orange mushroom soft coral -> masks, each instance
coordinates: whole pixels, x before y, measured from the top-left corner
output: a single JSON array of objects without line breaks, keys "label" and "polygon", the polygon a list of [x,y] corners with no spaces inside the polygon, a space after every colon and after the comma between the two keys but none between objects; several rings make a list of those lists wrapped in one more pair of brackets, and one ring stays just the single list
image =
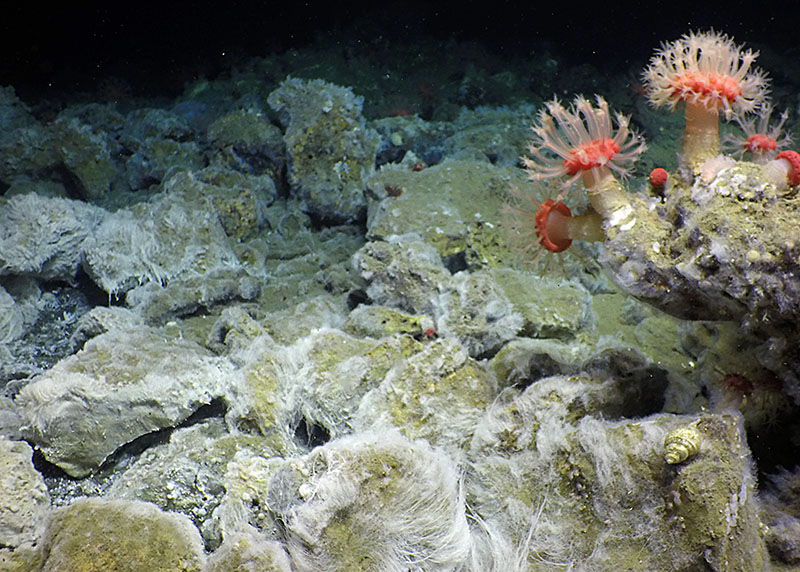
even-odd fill
[{"label": "orange mushroom soft coral", "polygon": [[655,107],[668,106],[673,109],[681,102],[685,103],[685,128],[683,137],[681,160],[696,173],[704,161],[719,154],[719,137],[718,118],[721,111],[727,119],[735,113],[752,111],[765,101],[768,82],[764,73],[752,66],[757,54],[749,50],[744,51],[725,35],[710,31],[699,33],[690,33],[675,41],[664,45],[652,58],[649,66],[644,73],[644,80],[650,101]]}]

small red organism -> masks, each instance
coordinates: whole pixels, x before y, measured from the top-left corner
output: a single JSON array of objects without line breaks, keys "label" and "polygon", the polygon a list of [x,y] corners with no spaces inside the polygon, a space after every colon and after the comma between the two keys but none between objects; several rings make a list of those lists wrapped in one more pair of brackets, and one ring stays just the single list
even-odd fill
[{"label": "small red organism", "polygon": [[397,197],[402,194],[403,190],[400,186],[387,183],[384,185],[384,189],[388,197]]},{"label": "small red organism", "polygon": [[419,171],[423,170],[425,167],[422,163],[418,162],[412,166],[412,171],[418,172]]},{"label": "small red organism", "polygon": [[752,381],[743,375],[732,373],[730,373],[725,375],[722,381],[723,386],[729,390],[741,396],[748,396],[752,394],[754,390],[754,385]]},{"label": "small red organism", "polygon": [[767,103],[759,107],[755,115],[751,114],[737,113],[734,117],[735,121],[743,131],[744,137],[731,134],[725,134],[722,139],[723,148],[738,158],[742,158],[746,153],[751,154],[753,162],[764,164],[774,158],[777,152],[788,147],[791,143],[791,137],[783,131],[783,127],[789,116],[788,111],[784,111],[779,117],[777,122],[771,122],[773,108],[771,104]]},{"label": "small red organism", "polygon": [[423,337],[427,339],[430,339],[436,336],[436,332],[434,328],[431,327],[427,328],[423,331]]},{"label": "small red organism", "polygon": [[651,186],[655,189],[663,189],[668,179],[668,173],[665,169],[658,167],[660,168],[654,168],[650,173],[648,179]]},{"label": "small red organism", "polygon": [[773,151],[777,148],[777,144],[776,140],[760,133],[756,133],[747,137],[742,144],[744,152],[756,154],[763,154]]}]

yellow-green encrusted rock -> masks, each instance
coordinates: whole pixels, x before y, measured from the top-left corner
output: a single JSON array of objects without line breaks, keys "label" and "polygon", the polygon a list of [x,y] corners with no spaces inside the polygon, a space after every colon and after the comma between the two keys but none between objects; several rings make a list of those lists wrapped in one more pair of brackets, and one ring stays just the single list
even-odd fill
[{"label": "yellow-green encrusted rock", "polygon": [[205,558],[200,534],[186,516],[161,511],[155,505],[138,501],[109,501],[96,498],[87,498],[76,501],[68,507],[57,509],[49,521],[43,545],[44,560],[41,572],[193,572],[202,570]]}]

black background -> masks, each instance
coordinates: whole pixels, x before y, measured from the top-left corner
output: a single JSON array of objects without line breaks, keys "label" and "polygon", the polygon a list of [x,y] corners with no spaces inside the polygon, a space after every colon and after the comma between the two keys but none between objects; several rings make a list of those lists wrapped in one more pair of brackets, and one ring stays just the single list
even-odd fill
[{"label": "black background", "polygon": [[263,2],[241,1],[219,2],[181,2],[7,3],[0,17],[0,85],[13,85],[24,98],[48,97],[48,93],[74,91],[111,75],[166,95],[178,91],[183,83],[200,74],[211,77],[250,56],[262,56],[308,45],[323,34],[345,44],[357,44],[379,35],[402,44],[411,44],[420,38],[471,40],[516,58],[541,42],[549,42],[565,60],[582,61],[601,67],[608,63],[624,64],[630,54],[650,54],[660,43],[673,40],[689,30],[714,28],[753,48],[765,43],[778,53],[797,52],[798,18],[793,3],[699,2],[683,4],[660,2],[595,3],[588,7],[573,3],[513,2],[497,0],[489,2]]}]

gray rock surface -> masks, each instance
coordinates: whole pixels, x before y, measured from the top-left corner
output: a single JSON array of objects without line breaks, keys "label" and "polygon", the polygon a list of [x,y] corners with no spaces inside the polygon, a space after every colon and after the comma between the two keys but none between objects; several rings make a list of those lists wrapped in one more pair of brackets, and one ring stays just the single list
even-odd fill
[{"label": "gray rock surface", "polygon": [[50,280],[72,280],[80,266],[82,249],[92,230],[109,214],[101,208],[71,199],[46,197],[35,193],[14,195],[0,204],[0,275],[24,275]]},{"label": "gray rock surface", "polygon": [[188,417],[201,406],[224,395],[227,377],[233,369],[227,360],[215,357],[205,349],[189,341],[178,339],[167,340],[156,332],[145,329],[131,332],[116,330],[102,334],[88,341],[82,351],[59,362],[56,366],[34,379],[20,391],[15,400],[25,424],[23,432],[43,453],[48,460],[75,477],[90,475],[118,448],[147,433],[176,425]]},{"label": "gray rock surface", "polygon": [[373,171],[379,140],[377,132],[368,127],[361,113],[364,98],[353,95],[352,90],[319,80],[290,79],[285,80],[268,97],[269,105],[276,110],[286,130],[284,135],[287,157],[289,183],[295,196],[300,200],[306,212],[320,218],[336,221],[353,221],[362,216],[366,208],[366,201],[363,190],[365,180]]},{"label": "gray rock surface", "polygon": [[119,295],[136,286],[149,282],[164,283],[178,276],[196,276],[217,268],[236,267],[239,263],[216,212],[210,206],[194,204],[187,196],[168,192],[156,196],[153,200],[121,209],[106,217],[84,244],[83,266],[95,283],[109,294]]},{"label": "gray rock surface", "polygon": [[10,440],[0,435],[0,548],[16,548],[25,544],[35,544],[40,533],[50,507],[50,498],[41,475],[34,467],[31,459],[33,452],[30,446],[24,442]]}]

